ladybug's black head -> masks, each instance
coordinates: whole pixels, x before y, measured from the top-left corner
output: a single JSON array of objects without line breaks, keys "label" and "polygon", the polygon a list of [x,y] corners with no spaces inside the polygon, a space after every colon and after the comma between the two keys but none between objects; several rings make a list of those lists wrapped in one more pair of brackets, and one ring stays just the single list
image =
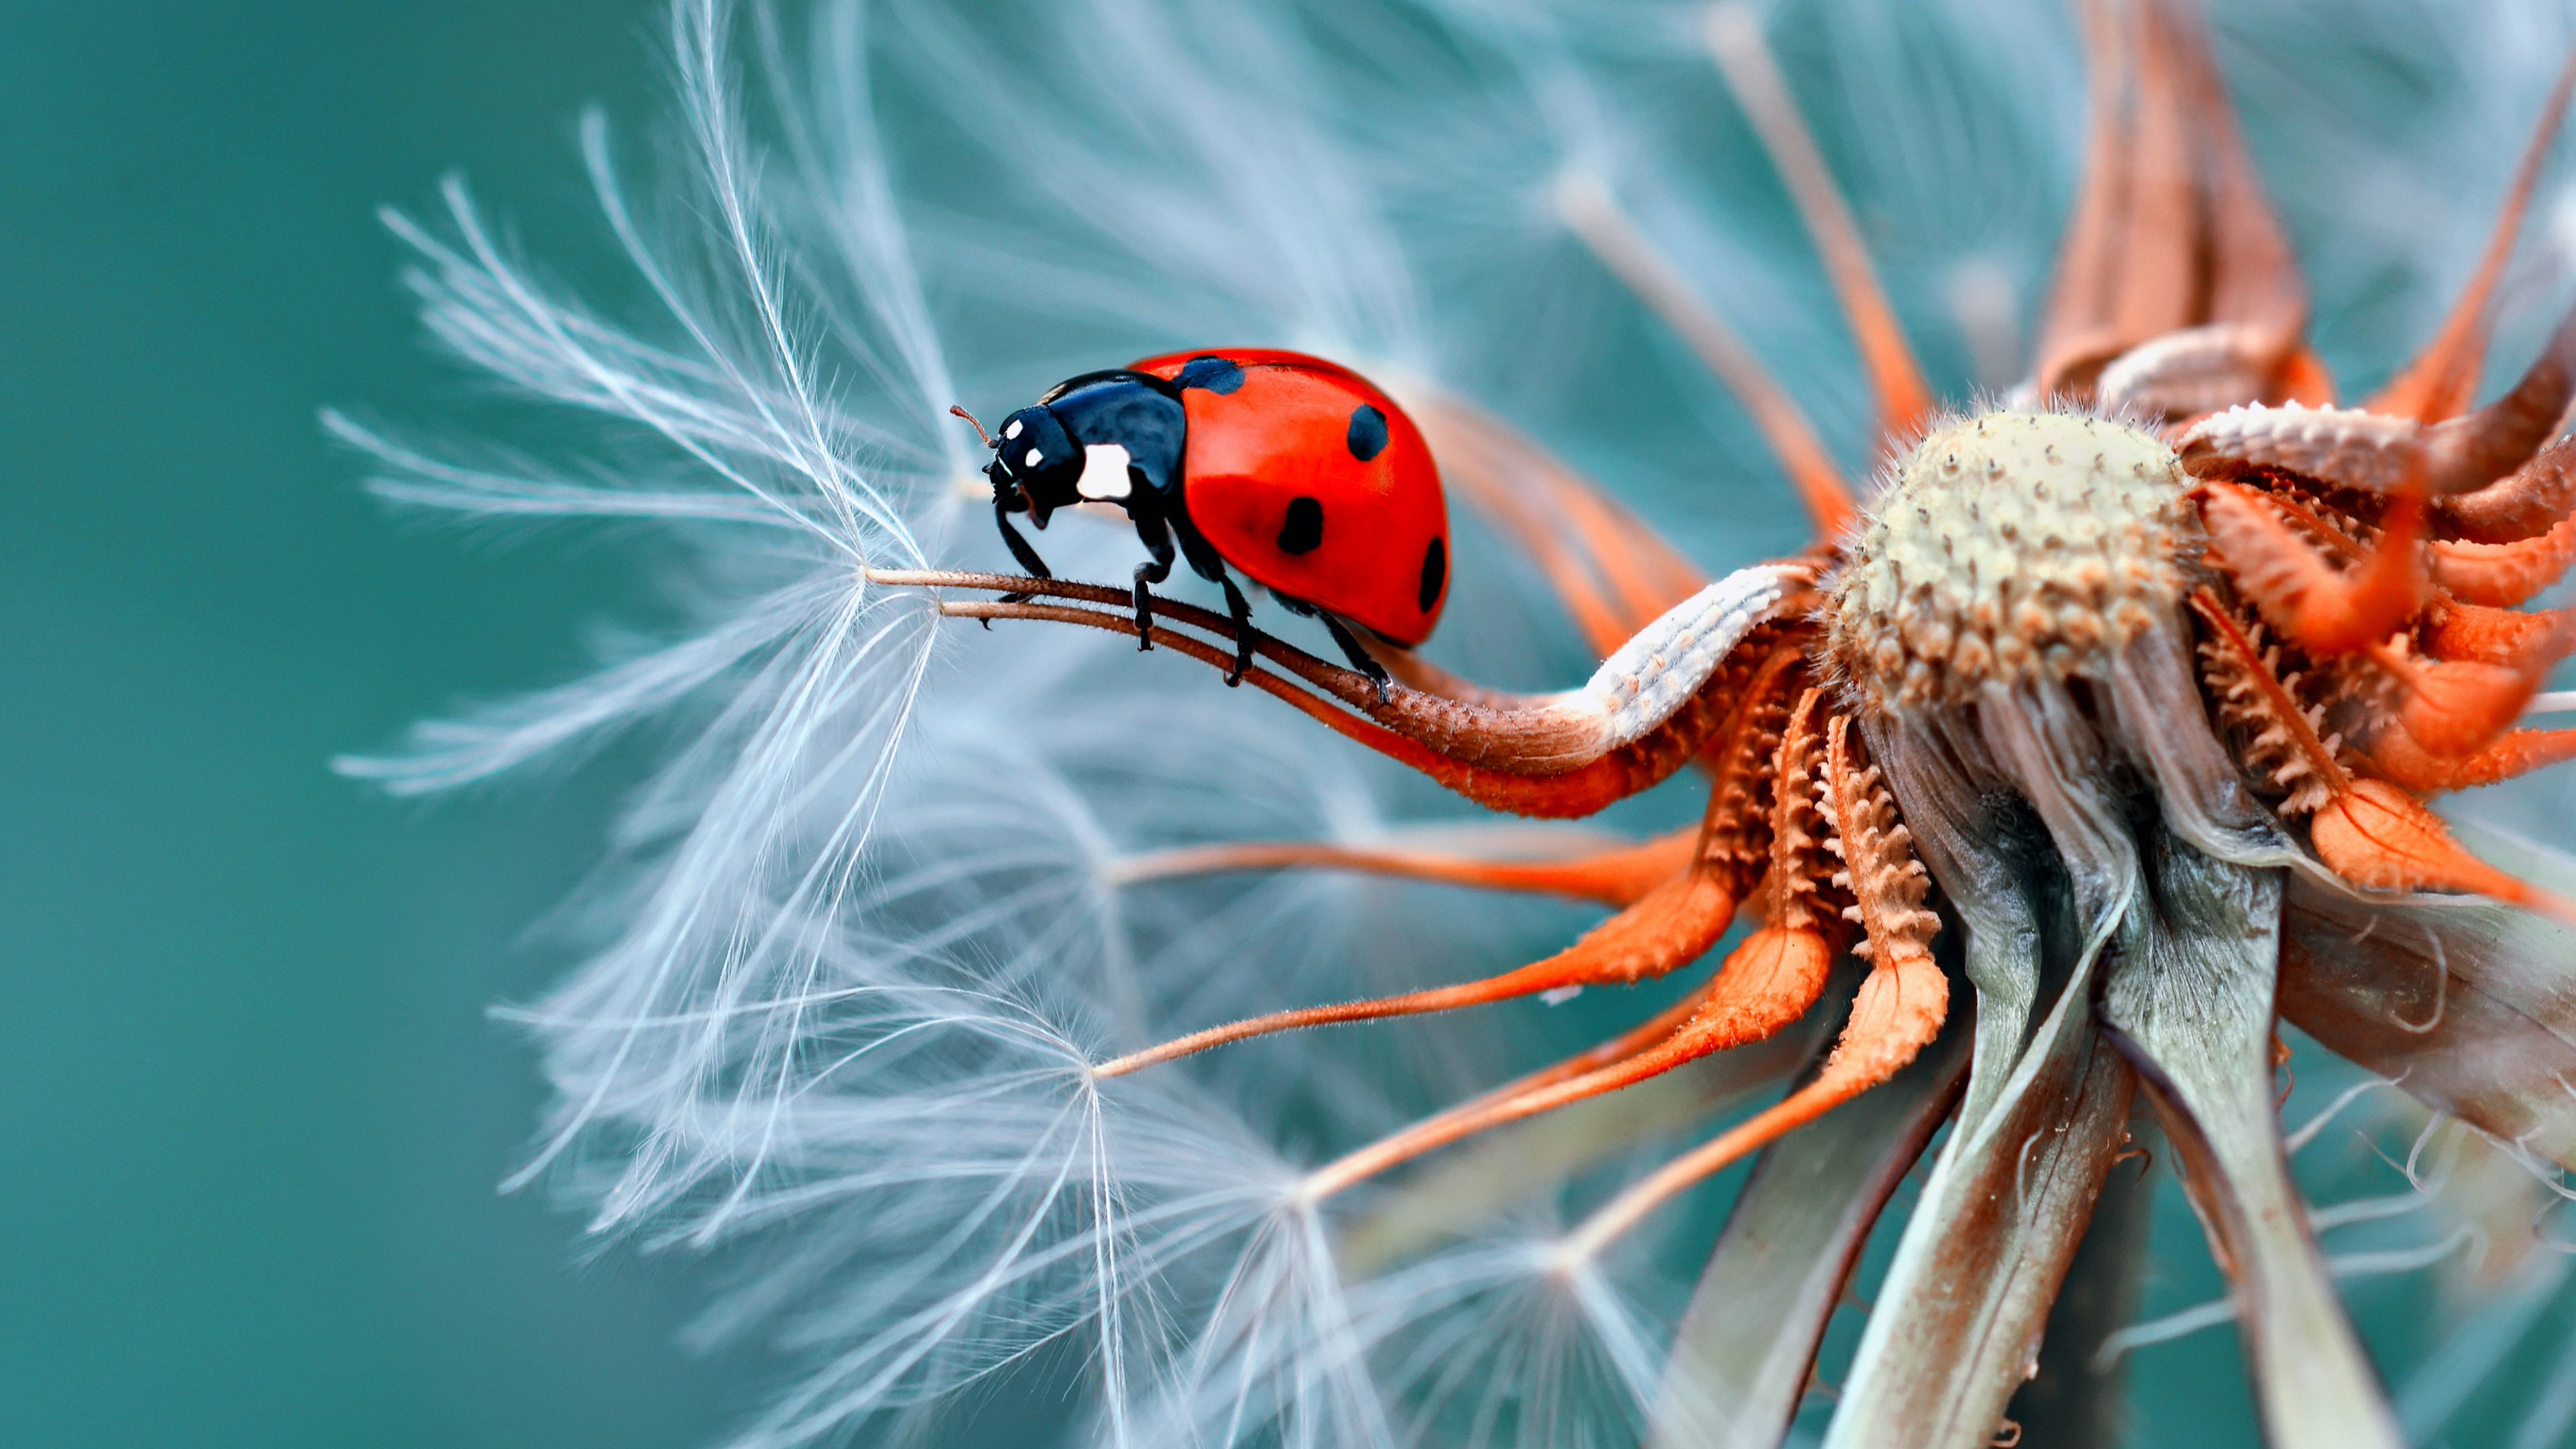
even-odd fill
[{"label": "ladybug's black head", "polygon": [[1032,516],[1033,523],[1043,530],[1052,511],[1078,501],[1077,485],[1085,460],[1083,452],[1048,407],[1041,405],[1021,409],[1004,420],[995,439],[996,459],[985,470],[1001,496],[1015,498]]}]

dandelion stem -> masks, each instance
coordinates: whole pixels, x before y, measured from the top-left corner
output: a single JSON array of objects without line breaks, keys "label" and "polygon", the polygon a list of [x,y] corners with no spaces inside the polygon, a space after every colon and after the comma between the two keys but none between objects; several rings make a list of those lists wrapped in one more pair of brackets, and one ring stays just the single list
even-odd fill
[{"label": "dandelion stem", "polygon": [[[868,582],[891,587],[952,588],[1068,599],[1125,608],[1133,603],[1131,590],[1071,581],[964,571],[869,569],[863,570]],[[1364,709],[1376,701],[1376,687],[1366,677],[1255,631],[1254,652],[1354,708]],[[1218,636],[1232,643],[1238,638],[1235,627],[1224,615],[1154,595],[1149,602],[1153,614]],[[983,618],[1059,618],[1056,614],[990,613],[982,605],[955,605],[943,602],[941,612],[949,616]],[[1133,635],[1133,623],[1121,615],[1118,629]],[[1157,644],[1166,643],[1170,636],[1158,629],[1152,637]],[[1063,622],[1091,622],[1087,620],[1058,619]]]}]

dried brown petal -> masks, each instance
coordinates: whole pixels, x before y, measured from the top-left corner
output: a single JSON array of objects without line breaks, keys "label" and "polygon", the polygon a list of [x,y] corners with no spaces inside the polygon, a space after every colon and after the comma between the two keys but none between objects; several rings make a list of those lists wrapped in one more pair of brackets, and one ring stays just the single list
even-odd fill
[{"label": "dried brown petal", "polygon": [[2087,1007],[2086,970],[2064,991],[1991,1110],[1951,1141],[1933,1172],[1885,1280],[1827,1439],[1827,1449],[1970,1449],[1987,1443],[2013,1393],[2029,1376],[2050,1305],[2087,1226],[2100,1184],[2124,1138],[2134,1077],[2118,1055],[2099,1043]]},{"label": "dried brown petal", "polygon": [[2104,1021],[2141,1068],[2212,1247],[2233,1288],[2271,1449],[2403,1449],[2404,1442],[2325,1268],[2288,1170],[2272,1093],[2270,1054],[2282,874],[2217,862],[2165,837],[2147,855],[2153,895],[2133,912],[2103,998]]},{"label": "dried brown petal", "polygon": [[2576,1167],[2576,996],[2576,939],[2564,928],[2513,909],[2485,904],[2393,908],[2352,901],[2305,882],[2293,884],[2285,908],[2279,992],[2280,1013],[2330,1049],[2397,1082],[2418,1099],[2562,1166]]},{"label": "dried brown petal", "polygon": [[1973,1034],[1955,1017],[1942,1038],[1890,1081],[1765,1150],[1743,1186],[1678,1332],[1646,1441],[1649,1449],[1766,1449],[1781,1442],[1799,1406],[1823,1333],[1880,1210],[1950,1109],[1964,1080]]}]

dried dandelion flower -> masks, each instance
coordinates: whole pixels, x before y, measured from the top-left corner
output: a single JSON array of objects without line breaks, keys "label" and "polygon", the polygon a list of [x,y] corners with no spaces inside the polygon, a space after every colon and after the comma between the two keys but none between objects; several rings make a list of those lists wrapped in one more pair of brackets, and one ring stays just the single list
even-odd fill
[{"label": "dried dandelion flower", "polygon": [[[746,118],[721,5],[675,12],[693,186],[676,241],[634,215],[596,122],[584,134],[602,204],[668,322],[641,337],[558,295],[508,256],[456,187],[445,233],[400,221],[439,337],[535,395],[605,415],[629,451],[591,474],[442,458],[341,421],[403,500],[482,513],[654,516],[705,545],[707,621],[697,632],[353,770],[413,791],[476,780],[652,713],[687,722],[589,906],[597,954],[526,1020],[544,1041],[561,1103],[537,1158],[613,1232],[744,1247],[754,1271],[717,1327],[773,1326],[812,1363],[743,1442],[958,1428],[978,1385],[1037,1361],[1079,1364],[1083,1436],[1117,1444],[1772,1444],[1815,1428],[1829,1446],[2116,1442],[2121,1357],[2193,1324],[2237,1319],[2268,1443],[2355,1449],[2437,1431],[2504,1358],[2497,1331],[2462,1333],[2391,1402],[2334,1280],[2459,1260],[2540,1264],[2518,1288],[2464,1268],[2448,1291],[2528,1326],[2566,1272],[2531,1230],[2576,1162],[2571,904],[2470,853],[2426,801],[2576,756],[2576,731],[2523,727],[2576,622],[2531,604],[2576,560],[2576,312],[2500,396],[2475,404],[2516,232],[2544,171],[2569,82],[2523,108],[2538,124],[2480,265],[2431,340],[2366,396],[2341,390],[2309,335],[2309,290],[2189,0],[2078,4],[2090,81],[2081,181],[2058,249],[2029,355],[2011,347],[2012,274],[1990,251],[1947,268],[1961,351],[2018,382],[1993,402],[1929,380],[1846,202],[1750,9],[1276,11],[1097,0],[971,29],[922,6],[824,8],[802,73],[767,10],[748,19],[775,115]],[[1074,348],[1086,366],[1219,337],[1320,349],[1394,381],[1452,488],[1488,526],[1454,548],[1465,663],[1531,671],[1497,560],[1515,547],[1599,661],[1581,688],[1518,694],[1374,644],[1351,670],[1177,597],[942,566],[989,556],[951,403]],[[1809,513],[1809,546],[1711,580],[1632,511],[1504,420],[1557,422],[1529,380],[1573,387],[1571,332],[1479,366],[1474,341],[1541,292],[1515,271],[1535,233],[1555,264],[1612,275],[1733,395]],[[2076,93],[2037,10],[1963,3],[1842,40],[1854,104],[1930,114],[1907,156],[1975,153],[1983,192],[1924,179],[1913,219],[2044,220],[1997,172],[2012,145],[2044,171]],[[1875,414],[1804,409],[1861,395],[1722,282],[1725,229],[1680,207],[1629,84],[1681,58],[1725,77],[1823,262]],[[2285,1131],[2275,1090],[2282,1020],[2432,1109],[2395,1203],[2309,1207],[2290,1163],[2333,1115]],[[2150,1112],[2232,1290],[2220,1307],[2110,1331],[2137,1296],[2136,1206],[2096,1211]],[[1645,842],[1522,829],[1389,830],[1376,812],[1410,774],[1497,812],[1571,819],[1695,776],[1699,818]],[[1599,903],[1613,912],[1571,944],[1519,967],[1509,914],[1364,890],[1369,875]],[[1536,1070],[1470,1006],[1665,982],[1564,1014],[1614,1033]],[[881,125],[887,75],[1005,162],[984,175]],[[1828,1402],[1806,1392],[1873,1232],[1893,1247]],[[2441,1202],[2450,1237],[2330,1257],[2318,1235]],[[2574,1361],[2535,1397],[2516,1432],[2538,1445],[2576,1417]],[[1719,1229],[1690,1189],[1750,1160]],[[1081,574],[1124,573],[1108,532],[1068,544]],[[1125,640],[1242,675],[1238,696]],[[1351,1000],[1354,962],[1402,988]],[[924,176],[932,207],[901,209],[897,175]]]}]

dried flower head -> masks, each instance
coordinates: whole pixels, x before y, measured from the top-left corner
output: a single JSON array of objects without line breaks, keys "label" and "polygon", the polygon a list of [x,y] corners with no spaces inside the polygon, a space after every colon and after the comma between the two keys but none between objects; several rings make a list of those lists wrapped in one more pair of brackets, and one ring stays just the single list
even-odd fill
[{"label": "dried flower head", "polygon": [[1851,544],[1832,593],[1826,652],[1871,706],[1899,712],[1968,704],[1989,685],[2007,689],[2041,680],[2106,679],[2140,633],[2175,619],[2185,591],[2186,545],[2199,534],[2185,497],[2190,484],[2172,453],[2146,431],[2078,413],[1997,412],[1938,426],[1909,452]]},{"label": "dried flower head", "polygon": [[[2430,340],[2375,393],[2347,395],[2310,337],[2308,289],[2190,0],[2079,3],[2090,85],[2082,176],[2027,357],[1991,256],[1946,269],[1961,350],[2016,381],[2000,401],[1944,414],[1899,308],[1751,10],[1405,8],[1367,15],[1093,0],[974,30],[923,6],[825,6],[803,72],[775,16],[748,19],[776,115],[746,118],[721,4],[677,7],[692,227],[668,241],[629,208],[599,123],[583,133],[600,200],[668,324],[640,337],[557,295],[502,250],[458,187],[445,234],[399,220],[438,336],[538,396],[605,415],[627,452],[595,473],[447,459],[340,420],[400,499],[487,514],[656,516],[704,545],[704,627],[356,770],[414,790],[479,779],[651,713],[688,723],[583,914],[595,955],[529,1022],[561,1098],[537,1158],[612,1231],[759,1247],[718,1328],[774,1325],[813,1367],[744,1436],[766,1446],[953,1423],[981,1383],[1079,1360],[1088,1436],[1116,1444],[1780,1444],[1808,1411],[1829,1446],[2112,1442],[2122,1354],[2180,1323],[2236,1317],[2274,1446],[2393,1446],[2445,1423],[2466,1367],[2391,1405],[2318,1236],[2377,1211],[2309,1206],[2275,1091],[2283,1021],[2431,1108],[2402,1204],[2436,1200],[2415,1161],[2444,1129],[2455,1235],[2377,1264],[2419,1267],[2554,1201],[2576,1156],[2575,906],[2469,852],[2427,801],[2576,756],[2576,731],[2524,728],[2576,619],[2531,605],[2576,558],[2576,311],[2498,397],[2474,405],[2509,261],[2575,78],[2522,110],[2539,123],[2477,271]],[[1133,588],[972,571],[971,439],[943,415],[960,390],[1213,340],[1321,348],[1385,378],[1485,531],[1453,548],[1461,663],[1534,671],[1503,558],[1574,620],[1597,665],[1579,688],[1515,693],[1373,642],[1345,669],[1226,613]],[[1807,547],[1715,577],[1515,424],[1565,424],[1540,395],[1576,329],[1461,362],[1538,295],[1514,264],[1537,219],[1555,265],[1607,272],[1734,396],[1809,515]],[[1981,178],[1898,214],[1967,235],[2031,207],[1994,152],[2047,157],[2076,92],[2019,8],[1958,4],[1852,41],[1853,103],[1922,106],[1909,161],[1963,145]],[[1729,274],[1723,230],[1681,208],[1623,86],[1681,55],[1724,76],[1821,259],[1866,390],[1791,346]],[[2143,1242],[2112,1170],[2159,1135],[2232,1289],[2219,1311],[2127,1328]],[[1391,830],[1375,814],[1413,777],[1498,813],[1572,819],[1693,779],[1698,819],[1645,841],[1513,826]],[[1368,894],[1368,876],[1596,903],[1608,917],[1526,965],[1510,915]],[[1611,1034],[1532,1070],[1482,1005],[1618,986]],[[880,120],[881,60],[1002,164],[977,174]],[[1808,1403],[1830,1324],[1878,1230],[1891,1251],[1829,1404]],[[1050,548],[1113,578],[1131,562],[1107,530]],[[1721,1230],[1680,1200],[1748,1159]],[[2543,1394],[2520,1431],[2537,1444],[2576,1411]],[[898,173],[927,190],[974,215],[898,207]],[[1865,498],[1841,459],[1886,460]]]}]

